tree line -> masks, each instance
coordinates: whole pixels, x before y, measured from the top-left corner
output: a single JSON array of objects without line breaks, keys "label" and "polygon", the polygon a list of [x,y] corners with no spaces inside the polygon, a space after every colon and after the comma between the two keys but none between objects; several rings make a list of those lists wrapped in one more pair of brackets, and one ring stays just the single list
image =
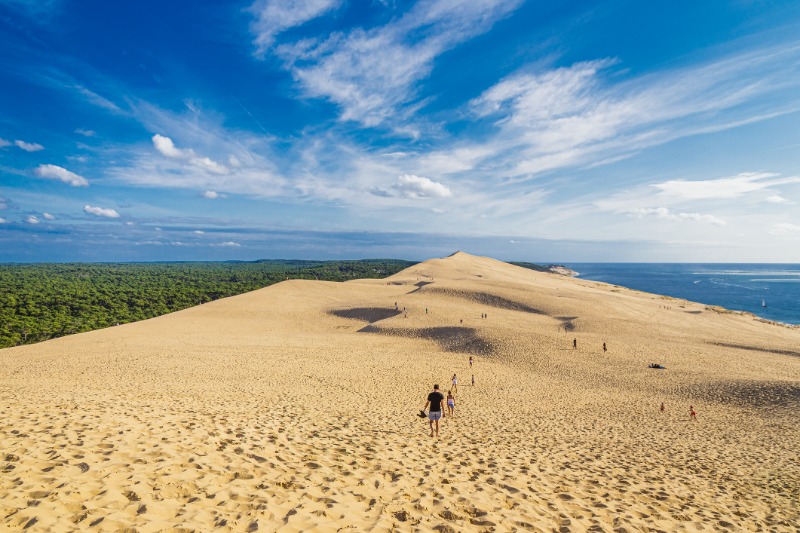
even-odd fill
[{"label": "tree line", "polygon": [[387,277],[411,266],[414,262],[389,259],[342,261],[266,260],[251,262],[113,263],[0,264],[0,348],[38,342],[62,336],[155,317],[222,298],[262,288],[287,279],[314,279],[328,281],[345,281],[350,279]]}]

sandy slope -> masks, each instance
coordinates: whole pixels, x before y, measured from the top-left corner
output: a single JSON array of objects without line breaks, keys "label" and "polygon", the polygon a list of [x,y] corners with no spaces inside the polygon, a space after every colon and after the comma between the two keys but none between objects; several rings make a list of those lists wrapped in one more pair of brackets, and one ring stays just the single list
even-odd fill
[{"label": "sandy slope", "polygon": [[[461,254],[422,263],[388,279],[335,283],[294,281],[142,322],[0,352],[0,529],[39,531],[270,531],[461,530],[608,531],[798,531],[800,507],[800,331],[700,305],[588,281],[529,271],[490,259]],[[445,420],[439,439],[429,438],[426,423],[415,416],[434,381],[446,388],[454,371],[460,377],[456,418]],[[689,421],[689,404],[696,406],[698,420]],[[665,371],[646,368],[652,361],[668,366]]]}]

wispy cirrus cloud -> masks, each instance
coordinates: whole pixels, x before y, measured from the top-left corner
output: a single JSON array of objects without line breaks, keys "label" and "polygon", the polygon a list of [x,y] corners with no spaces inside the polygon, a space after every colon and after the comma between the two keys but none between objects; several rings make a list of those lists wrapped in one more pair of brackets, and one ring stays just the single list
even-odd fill
[{"label": "wispy cirrus cloud", "polygon": [[[435,58],[444,52],[491,28],[496,21],[514,11],[521,2],[517,0],[492,0],[480,2],[453,0],[420,1],[400,18],[385,25],[369,29],[357,28],[345,33],[337,33],[322,39],[307,39],[277,46],[276,51],[308,97],[327,99],[339,107],[341,120],[357,122],[369,127],[384,125],[389,118],[399,119],[419,105],[416,84],[427,77],[433,68]],[[417,39],[409,38],[414,33]]]},{"label": "wispy cirrus cloud", "polygon": [[777,235],[800,235],[800,225],[789,223],[778,223],[771,225],[768,231],[770,234]]},{"label": "wispy cirrus cloud", "polygon": [[789,87],[800,88],[800,77],[787,72],[800,73],[800,44],[793,43],[780,48],[764,48],[693,66],[641,76],[622,75],[614,68],[623,66],[615,59],[600,59],[552,69],[530,66],[505,78],[471,101],[470,108],[476,117],[493,121],[497,134],[489,140],[506,159],[509,175],[526,177],[557,169],[619,161],[642,150],[686,136],[722,130],[796,111],[799,106],[785,97],[767,113],[754,104],[769,95],[785,93]]},{"label": "wispy cirrus cloud", "polygon": [[727,224],[725,220],[710,214],[706,214],[683,212],[676,212],[664,207],[659,207],[655,208],[636,208],[630,210],[630,215],[640,218],[651,216],[664,220],[673,221],[693,221],[706,222],[718,226],[724,226]]},{"label": "wispy cirrus cloud", "polygon": [[60,181],[68,184],[74,187],[86,187],[90,184],[83,176],[81,176],[59,166],[51,164],[43,164],[38,166],[33,173],[42,178]]},{"label": "wispy cirrus cloud", "polygon": [[[744,173],[734,176],[708,180],[671,180],[651,185],[660,191],[661,196],[684,200],[731,199],[737,198],[743,195],[771,188],[775,186],[800,183],[800,177],[790,177],[780,178],[775,173],[758,172],[760,173]],[[766,199],[773,198],[773,203],[781,203],[780,201],[775,202],[775,196]]]},{"label": "wispy cirrus cloud", "polygon": [[288,29],[300,26],[307,22],[336,9],[342,4],[342,0],[299,0],[288,2],[280,0],[260,0],[251,6],[250,10],[256,18],[251,27],[251,31],[255,35],[254,42],[257,48],[257,54],[261,55],[273,45],[276,36]]}]

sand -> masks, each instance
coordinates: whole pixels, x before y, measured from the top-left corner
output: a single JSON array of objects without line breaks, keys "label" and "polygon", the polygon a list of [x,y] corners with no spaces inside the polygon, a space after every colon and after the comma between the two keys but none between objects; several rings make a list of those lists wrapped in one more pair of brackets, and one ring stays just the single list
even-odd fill
[{"label": "sand", "polygon": [[[535,272],[486,258],[461,253],[421,263],[387,279],[340,282],[291,281],[154,319],[0,351],[0,530],[45,531],[799,531],[800,510],[800,330],[693,303],[565,276]],[[447,389],[453,372],[459,376],[456,417],[443,420],[439,438],[429,437],[427,421],[416,416],[434,382]],[[667,366],[663,371],[647,368],[652,361]]]}]

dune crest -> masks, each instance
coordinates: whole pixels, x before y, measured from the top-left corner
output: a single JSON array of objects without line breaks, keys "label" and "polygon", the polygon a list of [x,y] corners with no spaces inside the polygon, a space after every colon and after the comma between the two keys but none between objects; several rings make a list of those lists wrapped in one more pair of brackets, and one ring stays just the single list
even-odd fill
[{"label": "dune crest", "polygon": [[[150,320],[0,351],[0,529],[39,531],[197,530],[201,531],[398,530],[447,531],[696,531],[795,531],[800,519],[800,356],[800,329],[772,325],[749,316],[717,313],[700,304],[514,266],[459,251],[450,257],[422,262],[386,279],[337,283],[294,280]],[[439,439],[428,437],[428,422],[415,416],[435,382],[447,390],[454,372],[459,377],[455,417],[444,419]]]}]

